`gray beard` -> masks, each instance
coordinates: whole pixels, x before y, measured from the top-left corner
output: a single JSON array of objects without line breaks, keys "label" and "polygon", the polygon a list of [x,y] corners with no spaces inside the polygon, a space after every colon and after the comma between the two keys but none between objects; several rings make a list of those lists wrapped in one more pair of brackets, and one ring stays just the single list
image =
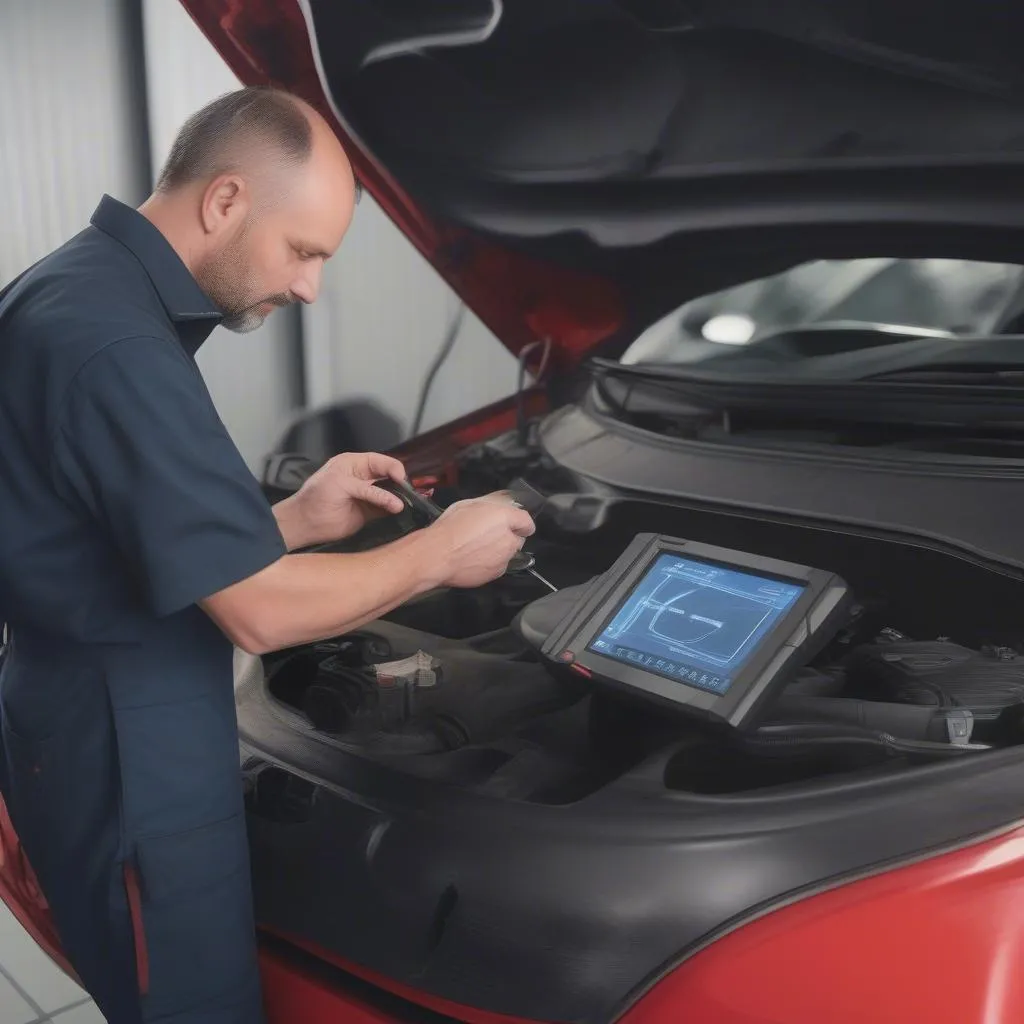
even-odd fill
[{"label": "gray beard", "polygon": [[261,327],[265,321],[265,316],[258,312],[256,308],[250,308],[237,312],[224,314],[220,325],[234,333],[241,334],[251,333]]},{"label": "gray beard", "polygon": [[244,230],[241,236],[223,251],[200,268],[196,275],[198,282],[208,296],[222,311],[221,325],[234,333],[249,333],[261,327],[266,317],[257,311],[258,303],[241,307],[240,303],[251,299],[252,292],[246,294],[238,283],[243,276],[244,261],[241,254],[242,243],[246,234]]}]

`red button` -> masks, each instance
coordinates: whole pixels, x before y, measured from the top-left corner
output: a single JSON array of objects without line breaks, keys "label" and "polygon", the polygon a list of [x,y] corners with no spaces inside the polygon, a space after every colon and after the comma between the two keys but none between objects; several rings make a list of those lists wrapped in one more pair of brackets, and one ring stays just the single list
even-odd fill
[{"label": "red button", "polygon": [[588,669],[578,664],[572,664],[571,670],[584,677],[589,679],[592,678],[592,672]]}]

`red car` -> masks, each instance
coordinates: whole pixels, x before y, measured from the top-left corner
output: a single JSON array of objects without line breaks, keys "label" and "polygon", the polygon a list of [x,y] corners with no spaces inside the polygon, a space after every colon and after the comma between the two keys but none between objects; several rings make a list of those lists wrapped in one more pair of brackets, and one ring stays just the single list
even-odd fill
[{"label": "red car", "polygon": [[[919,2],[623,0],[182,0],[241,80],[290,88],[334,120],[365,188],[520,361],[531,381],[517,396],[399,448],[416,484],[440,502],[508,487],[537,514],[536,576],[514,573],[480,591],[433,593],[352,636],[237,664],[237,703],[267,1006],[273,1024],[346,1022],[816,1024],[1008,1024],[1024,1020],[1024,430],[1024,274],[1018,265],[1024,241],[1024,9],[990,0],[937,12]],[[707,674],[665,686],[671,668],[633,651],[629,673],[557,639],[596,591],[610,585],[639,534],[710,546],[730,565],[795,566],[843,584],[842,616],[805,621],[800,658],[768,672],[755,717],[708,721]],[[666,650],[692,650],[727,632],[732,604],[699,615],[682,607],[694,589],[646,594],[613,635],[640,623]],[[0,894],[43,946],[60,959],[59,942],[8,821],[0,815]],[[433,514],[413,497],[404,515],[372,525],[353,544],[377,545]],[[267,495],[287,493],[308,468],[298,452],[268,460]]]}]

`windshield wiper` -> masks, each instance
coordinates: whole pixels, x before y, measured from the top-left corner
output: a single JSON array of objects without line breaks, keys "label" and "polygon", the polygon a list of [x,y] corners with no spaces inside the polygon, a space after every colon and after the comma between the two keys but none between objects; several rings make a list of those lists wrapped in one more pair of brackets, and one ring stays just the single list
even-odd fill
[{"label": "windshield wiper", "polygon": [[942,374],[947,383],[974,386],[986,383],[1016,387],[1019,373],[1024,373],[1024,337],[1004,335],[983,337],[919,338],[818,354],[762,349],[758,345],[727,351],[692,362],[623,364],[611,359],[595,358],[590,364],[595,374],[614,377],[730,386],[740,384],[799,388],[889,382],[936,382]]},{"label": "windshield wiper", "polygon": [[992,374],[961,374],[957,380],[899,378],[899,374],[916,375],[929,371],[906,370],[864,379],[797,379],[782,377],[736,377],[665,366],[625,366],[606,360],[592,362],[598,394],[610,410],[621,415],[653,414],[670,417],[748,413],[783,415],[792,418],[907,425],[984,426],[1018,427],[1024,423],[1024,370],[992,379]]},{"label": "windshield wiper", "polygon": [[966,366],[894,370],[874,375],[866,380],[893,383],[929,383],[959,385],[1002,385],[1018,387],[1024,382],[1024,368],[1016,366],[1003,368],[994,367],[989,364],[975,367]]}]

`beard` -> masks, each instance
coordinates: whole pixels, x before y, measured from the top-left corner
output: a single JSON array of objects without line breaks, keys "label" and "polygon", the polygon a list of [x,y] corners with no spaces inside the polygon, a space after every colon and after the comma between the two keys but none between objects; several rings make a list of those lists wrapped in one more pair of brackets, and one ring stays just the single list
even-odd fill
[{"label": "beard", "polygon": [[249,266],[244,244],[247,232],[243,231],[238,238],[229,243],[218,253],[210,257],[197,269],[196,280],[205,293],[222,312],[222,326],[235,333],[249,333],[261,327],[269,313],[264,306],[283,307],[291,304],[292,300],[287,294],[260,295],[253,284],[254,275]]}]

